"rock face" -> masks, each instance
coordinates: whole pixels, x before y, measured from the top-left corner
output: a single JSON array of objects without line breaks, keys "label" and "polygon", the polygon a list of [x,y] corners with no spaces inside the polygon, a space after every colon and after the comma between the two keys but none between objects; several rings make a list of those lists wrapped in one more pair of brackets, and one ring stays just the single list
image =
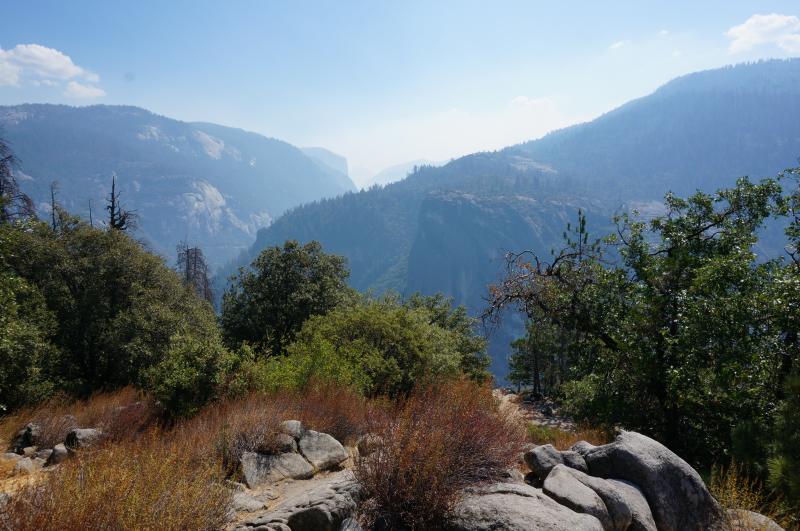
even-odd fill
[{"label": "rock face", "polygon": [[69,452],[64,444],[58,444],[53,448],[51,453],[47,461],[47,465],[49,466],[58,464],[66,460],[69,455]]},{"label": "rock face", "polygon": [[771,519],[761,514],[750,511],[738,509],[728,509],[727,512],[731,526],[731,531],[785,531],[780,526]]},{"label": "rock face", "polygon": [[704,531],[728,528],[725,516],[720,506],[711,495],[697,472],[687,463],[661,444],[643,435],[633,432],[622,432],[614,442],[587,451],[584,456],[591,475],[630,481],[639,487],[647,499],[656,524],[660,531]]},{"label": "rock face", "polygon": [[452,531],[601,531],[603,527],[600,521],[593,516],[578,513],[543,494],[541,490],[527,485],[501,483],[468,494],[456,507],[450,525]]},{"label": "rock face", "polygon": [[249,488],[255,488],[266,483],[272,483],[286,479],[307,479],[313,476],[314,470],[310,463],[297,453],[286,453],[275,455],[260,454],[253,452],[245,452],[240,459],[240,466],[245,482]]},{"label": "rock face", "polygon": [[343,522],[352,515],[360,496],[360,487],[349,472],[341,472],[336,475],[325,479],[313,488],[298,495],[284,500],[268,513],[243,523],[237,527],[237,531],[251,531],[254,527],[261,531],[334,531],[339,530]]},{"label": "rock face", "polygon": [[34,423],[30,423],[17,432],[10,445],[9,449],[17,453],[22,453],[24,448],[38,445],[40,437],[41,430],[40,426]]},{"label": "rock face", "polygon": [[306,459],[313,465],[316,470],[327,470],[335,467],[347,459],[349,455],[343,446],[334,438],[331,435],[310,430],[303,434],[298,443],[299,450]]}]

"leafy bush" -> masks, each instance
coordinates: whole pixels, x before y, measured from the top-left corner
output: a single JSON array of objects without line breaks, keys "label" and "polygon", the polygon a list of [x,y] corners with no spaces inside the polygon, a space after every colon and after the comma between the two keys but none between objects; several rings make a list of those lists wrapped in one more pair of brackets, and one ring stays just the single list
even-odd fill
[{"label": "leafy bush", "polygon": [[81,531],[85,529],[167,530],[215,530],[224,526],[231,503],[231,491],[222,484],[218,467],[212,463],[194,460],[189,452],[185,452],[182,444],[171,444],[163,440],[164,433],[153,433],[134,441],[105,446],[97,451],[81,453],[51,473],[46,481],[24,487],[15,494],[0,513],[0,527],[20,531],[55,529],[66,531]]},{"label": "leafy bush", "polygon": [[513,416],[500,410],[489,388],[463,381],[418,389],[410,396],[394,415],[388,416],[375,432],[378,442],[373,452],[358,459],[354,474],[364,489],[366,498],[361,508],[363,518],[370,524],[387,529],[437,529],[447,517],[465,487],[498,478],[517,461],[524,439],[522,427]]},{"label": "leafy bush", "polygon": [[[474,334],[469,320],[461,309],[451,310],[448,302],[443,319],[439,302],[432,309],[424,297],[415,297],[404,303],[397,296],[386,296],[378,299],[364,298],[336,308],[325,315],[313,317],[307,321],[287,350],[287,357],[268,359],[265,381],[270,388],[288,387],[298,389],[306,388],[310,381],[328,381],[360,390],[363,394],[396,396],[408,392],[426,379],[457,376],[465,372],[479,379],[485,376],[484,341]],[[452,318],[455,325],[446,322],[445,318]]]}]

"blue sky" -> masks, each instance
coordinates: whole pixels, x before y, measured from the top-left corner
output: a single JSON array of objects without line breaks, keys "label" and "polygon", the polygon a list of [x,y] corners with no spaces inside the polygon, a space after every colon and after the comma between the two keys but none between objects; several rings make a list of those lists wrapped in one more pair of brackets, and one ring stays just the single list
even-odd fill
[{"label": "blue sky", "polygon": [[762,58],[800,56],[800,6],[796,1],[559,1],[452,2],[448,1],[199,1],[25,1],[4,3],[0,25],[0,104],[32,102],[131,104],[182,120],[215,122],[251,130],[301,146],[321,145],[347,156],[354,177],[361,182],[384,167],[414,159],[442,160],[479,150],[495,149],[539,136],[555,128],[590,119],[630,99],[647,94],[672,77],[693,71]]}]

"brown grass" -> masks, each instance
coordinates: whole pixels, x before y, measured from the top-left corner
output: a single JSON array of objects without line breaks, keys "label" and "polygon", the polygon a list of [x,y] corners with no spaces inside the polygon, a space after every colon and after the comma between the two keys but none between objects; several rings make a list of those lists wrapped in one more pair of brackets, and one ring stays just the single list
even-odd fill
[{"label": "brown grass", "polygon": [[231,504],[231,492],[222,485],[219,468],[210,463],[198,463],[183,451],[183,447],[162,433],[154,431],[138,438],[106,446],[93,452],[84,452],[52,472],[47,481],[26,487],[14,495],[0,516],[0,528],[22,531],[52,529],[71,531],[90,529],[127,530],[203,530],[220,529]]},{"label": "brown grass", "polygon": [[101,428],[109,441],[117,441],[132,437],[154,424],[157,419],[156,410],[150,398],[130,386],[114,392],[97,394],[86,400],[72,400],[63,396],[56,397],[38,405],[17,411],[13,415],[0,419],[0,438],[8,445],[19,430],[31,422],[40,426],[41,431],[39,447],[50,448],[64,441],[68,432],[74,428]]},{"label": "brown grass", "polygon": [[584,427],[573,431],[568,431],[553,427],[529,423],[527,427],[527,441],[538,445],[551,444],[559,450],[566,450],[579,441],[585,441],[595,445],[600,445],[609,443],[614,438],[611,434],[601,429]]},{"label": "brown grass", "polygon": [[786,529],[796,529],[798,524],[780,498],[770,495],[758,479],[750,475],[744,467],[734,462],[726,467],[713,467],[708,489],[724,508],[750,510],[767,516]]},{"label": "brown grass", "polygon": [[501,412],[488,387],[480,387],[470,382],[458,382],[419,390],[402,405],[394,418],[389,419],[376,432],[380,441],[372,454],[360,457],[354,473],[366,492],[366,502],[361,506],[362,517],[369,526],[378,524],[381,529],[437,529],[458,500],[464,487],[498,478],[515,463],[524,441],[524,434],[518,421],[506,412]]}]

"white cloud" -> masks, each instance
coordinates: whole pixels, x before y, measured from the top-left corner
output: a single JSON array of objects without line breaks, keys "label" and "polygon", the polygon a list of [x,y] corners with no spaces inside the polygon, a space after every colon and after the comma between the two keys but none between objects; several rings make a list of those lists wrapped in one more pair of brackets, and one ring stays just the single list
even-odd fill
[{"label": "white cloud", "polygon": [[747,52],[758,46],[766,44],[773,44],[785,52],[794,53],[800,53],[800,18],[792,15],[783,15],[774,13],[766,15],[753,15],[742,24],[730,28],[725,34],[730,39],[729,52],[733,54]]},{"label": "white cloud", "polygon": [[668,30],[664,29],[660,31],[659,30],[659,35],[662,36],[666,36],[670,34],[670,32]]},{"label": "white cloud", "polygon": [[82,84],[75,81],[69,81],[64,91],[64,95],[71,98],[82,99],[89,99],[101,97],[106,95],[106,92],[101,88],[91,85]]},{"label": "white cloud", "polygon": [[626,41],[622,40],[623,41],[618,41],[614,43],[609,46],[609,49],[613,50],[618,49],[625,45],[626,43]]},{"label": "white cloud", "polygon": [[37,44],[20,44],[8,50],[0,49],[0,86],[19,86],[23,83],[29,83],[35,86],[55,86],[68,81],[64,93],[75,97],[95,97],[106,94],[100,88],[79,83],[77,80],[90,83],[100,82],[97,74],[75,64],[69,56],[58,50]]}]

